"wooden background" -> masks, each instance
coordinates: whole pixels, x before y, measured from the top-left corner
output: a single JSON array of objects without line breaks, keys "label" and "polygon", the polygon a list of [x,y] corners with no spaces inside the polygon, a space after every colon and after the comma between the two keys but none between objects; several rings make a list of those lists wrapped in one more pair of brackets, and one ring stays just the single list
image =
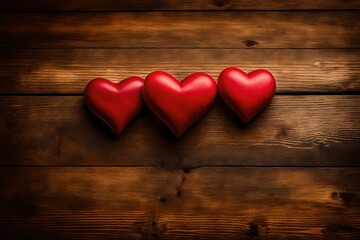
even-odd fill
[{"label": "wooden background", "polygon": [[[240,1],[230,0],[131,0],[72,0],[55,1],[41,0],[1,0],[0,8],[0,239],[275,239],[360,239],[360,0],[294,0],[284,1],[268,0]],[[131,75],[145,76],[153,70],[166,70],[180,79],[196,71],[206,71],[215,78],[226,66],[236,66],[248,71],[263,67],[273,72],[277,80],[277,92],[270,106],[250,123],[244,126],[218,99],[210,112],[178,140],[146,110],[118,137],[88,112],[83,104],[83,90],[88,81],[98,76],[119,80]]]}]

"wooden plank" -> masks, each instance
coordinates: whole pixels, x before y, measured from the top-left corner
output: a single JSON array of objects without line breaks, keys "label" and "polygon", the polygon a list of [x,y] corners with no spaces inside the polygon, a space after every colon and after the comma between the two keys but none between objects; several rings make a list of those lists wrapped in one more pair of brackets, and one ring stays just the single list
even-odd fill
[{"label": "wooden plank", "polygon": [[342,168],[203,168],[193,170],[189,173],[153,168],[41,168],[1,167],[0,172],[0,239],[167,239],[358,239],[360,235],[360,169]]},{"label": "wooden plank", "polygon": [[243,125],[219,99],[208,114],[196,124],[182,137],[177,139],[146,110],[119,136],[112,135],[108,128],[86,111],[82,96],[4,96],[0,98],[0,148],[2,165],[122,165],[161,166],[165,168],[176,169],[200,166],[221,165],[235,165],[328,166],[359,166],[360,160],[359,148],[360,140],[360,96],[295,96],[276,96],[270,106],[249,124]]},{"label": "wooden plank", "polygon": [[309,11],[303,12],[265,11],[235,12],[136,12],[116,13],[112,12],[102,13],[91,12],[87,13],[1,13],[0,18],[0,47],[43,48],[73,48],[78,47],[121,48],[149,48],[153,47],[186,48],[246,48],[250,47],[261,48],[360,48],[360,41],[358,11]]},{"label": "wooden plank", "polygon": [[238,0],[185,0],[181,1],[173,0],[155,0],[150,1],[144,0],[134,0],[130,1],[124,0],[104,0],[100,1],[86,0],[66,0],[58,1],[36,0],[4,0],[0,2],[0,10],[5,11],[112,11],[167,10],[254,10],[321,10],[344,9],[360,9],[360,1],[356,0],[302,0],[276,1],[278,0],[256,0],[252,1]]},{"label": "wooden plank", "polygon": [[0,93],[81,93],[89,80],[96,77],[103,77],[114,80],[124,79],[130,76],[137,75],[145,78],[151,71],[162,70],[170,72],[179,79],[183,79],[188,75],[197,71],[205,71],[216,79],[223,69],[230,66],[237,66],[248,72],[260,68],[268,69],[273,73],[277,81],[277,93],[326,92],[337,93],[360,92],[360,50],[319,50],[299,49],[295,50],[283,49],[179,49],[27,49],[23,50],[3,49],[0,58]]}]

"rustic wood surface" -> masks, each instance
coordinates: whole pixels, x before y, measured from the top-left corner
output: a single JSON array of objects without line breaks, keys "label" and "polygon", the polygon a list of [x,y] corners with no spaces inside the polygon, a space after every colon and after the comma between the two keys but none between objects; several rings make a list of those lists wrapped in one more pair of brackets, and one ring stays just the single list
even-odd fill
[{"label": "rustic wood surface", "polygon": [[[0,199],[0,238],[5,239],[13,239],[20,235],[34,239],[62,239],[66,238],[87,239],[103,238],[112,239],[126,238],[131,239],[164,239],[190,239],[196,236],[202,239],[212,238],[223,239],[280,239],[321,239],[356,239],[360,233],[359,209],[360,201],[356,194],[360,191],[359,183],[352,180],[358,178],[358,169],[336,168],[226,168],[221,167],[197,169],[186,173],[179,170],[172,171],[156,168],[105,168],[92,167],[76,168],[72,167],[60,168],[49,167],[43,168],[1,168],[0,194],[7,197]],[[18,188],[12,188],[7,182],[15,183]],[[11,214],[12,218],[3,218]]]},{"label": "rustic wood surface", "polygon": [[[359,17],[360,1],[330,0],[251,1],[237,0],[162,0],[148,1],[102,0],[51,1],[39,0],[2,0],[0,6],[0,240],[95,239],[234,239],[270,240],[281,239],[360,239],[360,26]],[[236,66],[248,71],[260,68],[268,69],[275,75],[277,82],[276,95],[269,107],[248,124],[242,124],[218,97],[211,110],[181,138],[177,139],[145,108],[121,136],[116,136],[84,107],[82,92],[87,82],[94,77],[104,77],[117,81],[132,75],[144,77],[151,71],[164,69],[180,79],[196,71],[207,72],[216,79],[222,69],[229,66]]]},{"label": "rustic wood surface", "polygon": [[360,157],[357,153],[360,142],[360,96],[276,96],[270,106],[249,124],[243,125],[237,118],[219,99],[208,113],[180,139],[173,137],[168,129],[157,121],[147,109],[131,124],[121,136],[115,137],[110,130],[85,109],[82,96],[22,96],[18,97],[0,97],[0,123],[2,127],[0,134],[0,148],[5,157],[0,163],[7,165],[125,165],[158,166],[174,169],[213,165],[250,165],[313,166],[360,166]]},{"label": "rustic wood surface", "polygon": [[219,48],[360,48],[360,29],[359,13],[354,11],[258,11],[238,12],[234,11],[208,12],[189,12],[148,12],[64,13],[4,13],[0,15],[0,47],[62,48],[87,47],[115,48]]},{"label": "rustic wood surface", "polygon": [[268,0],[255,0],[251,1],[243,0],[180,0],[130,0],[104,0],[100,1],[88,0],[64,0],[60,1],[38,0],[8,0],[6,1],[0,1],[0,9],[7,11],[127,11],[180,10],[340,10],[353,10],[360,9],[360,0],[290,0],[286,1]]},{"label": "rustic wood surface", "polygon": [[104,77],[116,81],[135,75],[145,78],[148,73],[160,69],[170,72],[180,80],[193,72],[202,71],[209,73],[215,80],[223,69],[229,66],[240,66],[245,71],[252,71],[260,66],[272,72],[277,80],[277,93],[356,93],[360,93],[360,63],[359,58],[360,50],[337,50],[329,49],[325,50],[301,49],[199,49],[65,49],[27,49],[23,50],[5,49],[0,56],[0,93],[73,93],[80,94],[89,80],[96,77]]}]

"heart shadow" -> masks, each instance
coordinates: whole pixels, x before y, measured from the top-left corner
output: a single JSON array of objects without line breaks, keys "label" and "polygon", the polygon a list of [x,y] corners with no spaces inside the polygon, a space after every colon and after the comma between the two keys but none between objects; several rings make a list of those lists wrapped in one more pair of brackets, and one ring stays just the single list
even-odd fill
[{"label": "heart shadow", "polygon": [[84,104],[84,109],[87,116],[91,123],[100,131],[110,138],[115,140],[116,138],[117,140],[118,135],[114,133],[112,129],[101,119],[97,116]]}]

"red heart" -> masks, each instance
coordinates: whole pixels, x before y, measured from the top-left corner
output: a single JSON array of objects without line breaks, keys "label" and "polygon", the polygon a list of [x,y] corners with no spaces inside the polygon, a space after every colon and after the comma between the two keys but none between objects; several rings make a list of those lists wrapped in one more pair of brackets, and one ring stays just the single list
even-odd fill
[{"label": "red heart", "polygon": [[220,75],[218,81],[218,90],[220,95],[224,101],[239,117],[243,122],[248,122],[270,102],[275,92],[276,84],[274,77],[270,72],[260,69],[247,74],[239,69],[232,67],[223,70]]},{"label": "red heart", "polygon": [[163,121],[171,130],[175,136],[179,137],[196,121],[209,110],[216,98],[217,92],[216,83],[212,77],[205,73],[195,73],[187,77],[181,82],[177,81],[173,76],[165,72],[159,71],[155,71],[147,76],[144,82],[143,93],[144,101],[153,113]]},{"label": "red heart", "polygon": [[116,134],[120,134],[132,119],[134,119],[141,110],[143,104],[142,99],[141,91],[143,84],[143,79],[138,77],[130,77],[118,83],[114,83],[102,78],[97,78],[90,81],[86,87],[84,95],[85,95],[85,102],[88,107],[94,114],[105,122]]}]

